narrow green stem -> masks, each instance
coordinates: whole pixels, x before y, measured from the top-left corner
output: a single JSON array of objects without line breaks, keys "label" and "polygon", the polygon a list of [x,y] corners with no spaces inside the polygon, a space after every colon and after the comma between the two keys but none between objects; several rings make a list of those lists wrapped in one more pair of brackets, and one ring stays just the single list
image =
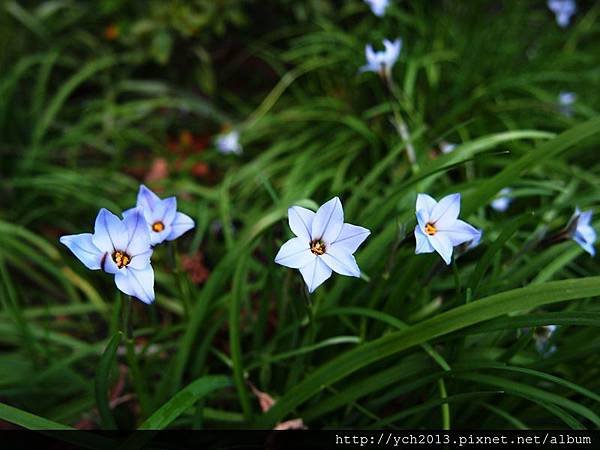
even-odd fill
[{"label": "narrow green stem", "polygon": [[125,336],[127,340],[131,340],[133,333],[131,319],[132,302],[130,296],[125,297],[127,298],[123,297],[123,303],[122,307],[123,319],[122,331]]},{"label": "narrow green stem", "polygon": [[385,75],[383,78],[387,100],[392,110],[394,118],[393,119],[393,123],[399,135],[403,141],[406,147],[407,158],[414,173],[418,173],[420,169],[417,161],[415,149],[414,149],[411,136],[407,126],[403,119],[399,109],[396,103],[401,101],[400,100],[397,94],[397,89],[392,79]]},{"label": "narrow green stem", "polygon": [[312,344],[316,337],[316,330],[314,321],[313,306],[308,290],[305,287],[303,291],[304,292],[304,296],[307,315],[309,324],[308,345]]},{"label": "narrow green stem", "polygon": [[124,303],[122,307],[123,315],[123,334],[125,335],[126,355],[133,386],[139,401],[142,417],[147,417],[151,410],[150,400],[145,380],[142,375],[139,365],[135,349],[135,342],[133,338],[133,330],[131,318],[131,313],[133,300],[131,296],[121,296]]},{"label": "narrow green stem", "polygon": [[[450,409],[449,404],[446,402],[441,405],[442,419],[442,426],[444,430],[450,430]],[[447,393],[443,377],[438,380],[438,386],[440,393],[440,397],[443,399],[447,399]]]}]

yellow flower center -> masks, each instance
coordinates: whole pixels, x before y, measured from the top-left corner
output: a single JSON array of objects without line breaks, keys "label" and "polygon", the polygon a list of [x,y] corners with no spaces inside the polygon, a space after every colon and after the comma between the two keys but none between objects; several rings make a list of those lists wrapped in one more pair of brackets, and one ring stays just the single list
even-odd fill
[{"label": "yellow flower center", "polygon": [[164,224],[160,221],[156,221],[152,226],[152,230],[155,232],[160,232],[164,230],[165,228]]},{"label": "yellow flower center", "polygon": [[427,223],[425,226],[425,233],[430,236],[432,236],[436,234],[437,230],[433,223]]},{"label": "yellow flower center", "polygon": [[324,243],[320,240],[315,240],[311,242],[311,244],[310,249],[313,254],[317,255],[321,255],[325,253],[326,247]]},{"label": "yellow flower center", "polygon": [[117,250],[113,252],[112,257],[113,260],[116,264],[119,269],[125,267],[130,263],[131,259],[129,255],[122,251],[118,250]]}]

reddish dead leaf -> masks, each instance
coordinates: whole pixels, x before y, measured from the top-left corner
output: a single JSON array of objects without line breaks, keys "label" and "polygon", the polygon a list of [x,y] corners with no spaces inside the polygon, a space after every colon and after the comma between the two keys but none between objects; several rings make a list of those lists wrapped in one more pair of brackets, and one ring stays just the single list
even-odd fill
[{"label": "reddish dead leaf", "polygon": [[296,418],[298,419],[294,419],[279,423],[274,428],[274,430],[304,430],[309,428],[304,424],[302,419],[300,418]]},{"label": "reddish dead leaf", "polygon": [[184,270],[189,276],[192,282],[196,284],[200,284],[204,283],[210,274],[209,269],[205,265],[203,259],[203,253],[200,251],[191,256],[185,255],[182,256],[182,266]]},{"label": "reddish dead leaf", "polygon": [[195,163],[192,167],[191,172],[193,176],[201,178],[202,177],[206,177],[210,172],[208,164],[201,162],[197,162],[199,163]]},{"label": "reddish dead leaf", "polygon": [[166,179],[169,175],[169,169],[167,160],[164,158],[157,158],[153,160],[152,165],[147,173],[145,177],[145,182],[149,183]]},{"label": "reddish dead leaf", "polygon": [[268,394],[259,390],[251,383],[249,385],[252,391],[257,398],[259,402],[262,412],[266,412],[275,404],[275,400]]},{"label": "reddish dead leaf", "polygon": [[105,28],[104,32],[104,36],[108,41],[112,41],[118,38],[120,31],[118,26],[114,24],[110,24]]}]

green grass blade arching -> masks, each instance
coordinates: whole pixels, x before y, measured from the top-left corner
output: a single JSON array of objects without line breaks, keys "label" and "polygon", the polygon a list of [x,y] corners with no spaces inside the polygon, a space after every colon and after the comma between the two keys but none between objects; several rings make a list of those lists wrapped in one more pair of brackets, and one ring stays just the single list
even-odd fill
[{"label": "green grass blade arching", "polygon": [[526,310],[543,305],[564,301],[591,297],[600,295],[600,277],[589,277],[587,278],[559,281],[521,288],[501,293],[458,307],[412,326],[405,330],[392,333],[343,354],[322,366],[289,391],[257,422],[261,425],[271,425],[280,420],[294,408],[318,393],[323,386],[327,386],[374,362],[429,340],[486,320],[520,310]]},{"label": "green grass blade arching", "polygon": [[166,428],[169,424],[196,402],[214,391],[228,387],[232,385],[230,378],[223,376],[206,376],[196,380],[177,393],[173,397],[150,416],[138,429],[151,430],[158,430]]},{"label": "green grass blade arching", "polygon": [[115,360],[117,350],[122,338],[122,332],[117,332],[109,342],[100,360],[95,379],[95,387],[96,403],[102,422],[104,428],[115,429],[116,423],[112,414],[107,396],[108,392],[108,380],[110,372]]}]

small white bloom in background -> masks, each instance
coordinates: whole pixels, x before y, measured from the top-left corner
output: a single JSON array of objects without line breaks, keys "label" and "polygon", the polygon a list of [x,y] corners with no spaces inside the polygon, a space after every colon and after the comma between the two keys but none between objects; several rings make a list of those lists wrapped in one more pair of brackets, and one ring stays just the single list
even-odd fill
[{"label": "small white bloom in background", "polygon": [[216,140],[216,144],[217,148],[221,153],[226,154],[241,154],[243,149],[239,141],[240,136],[238,131],[234,130],[227,133],[219,135]]},{"label": "small white bloom in background", "polygon": [[398,38],[393,42],[385,38],[383,42],[385,49],[382,51],[375,52],[371,44],[367,44],[365,48],[365,53],[367,64],[359,69],[360,72],[374,72],[379,74],[383,78],[387,80],[391,80],[391,71],[400,54],[402,46],[402,40]]},{"label": "small white bloom in background", "polygon": [[375,15],[379,17],[383,17],[385,15],[385,11],[389,5],[389,0],[365,0],[365,4],[366,2],[370,7],[372,11]]},{"label": "small white bloom in background", "polygon": [[461,195],[457,193],[446,196],[438,202],[427,194],[418,194],[416,204],[416,214],[418,223],[414,232],[416,243],[415,254],[438,252],[448,266],[450,264],[454,246],[467,242],[474,242],[478,244],[481,238],[481,232],[469,224],[459,219]]},{"label": "small white bloom in background", "polygon": [[583,212],[576,208],[575,212],[569,223],[568,228],[569,236],[583,248],[587,252],[592,256],[595,256],[595,251],[594,244],[597,238],[596,230],[591,226],[592,212],[591,210]]},{"label": "small white bloom in background", "polygon": [[556,347],[551,344],[551,339],[554,332],[556,331],[557,327],[556,325],[548,325],[546,326],[538,326],[533,329],[533,338],[535,342],[535,346],[539,353],[545,356],[548,356],[556,351]]},{"label": "small white bloom in background", "polygon": [[496,198],[491,202],[491,207],[495,210],[499,212],[505,212],[509,207],[512,201],[510,195],[513,191],[509,188],[503,188],[498,194]]},{"label": "small white bloom in background", "polygon": [[310,293],[330,277],[333,271],[339,274],[355,277],[360,277],[360,271],[353,254],[369,235],[371,230],[358,226],[344,223],[344,215],[342,205],[338,197],[334,197],[320,207],[316,213],[305,208],[294,206],[288,209],[288,217],[289,225],[295,237],[284,243],[275,258],[276,263],[290,268],[299,269]]},{"label": "small white bloom in background", "polygon": [[456,147],[456,144],[447,142],[446,141],[442,141],[439,145],[440,150],[443,154],[447,154],[452,152]]},{"label": "small white bloom in background", "polygon": [[558,102],[559,110],[564,116],[571,117],[573,114],[573,106],[577,98],[576,94],[572,92],[564,91],[559,92]]},{"label": "small white bloom in background", "polygon": [[570,23],[571,18],[576,12],[577,8],[575,0],[548,0],[547,4],[549,9],[555,14],[556,21],[559,26],[563,28],[567,27]]}]

